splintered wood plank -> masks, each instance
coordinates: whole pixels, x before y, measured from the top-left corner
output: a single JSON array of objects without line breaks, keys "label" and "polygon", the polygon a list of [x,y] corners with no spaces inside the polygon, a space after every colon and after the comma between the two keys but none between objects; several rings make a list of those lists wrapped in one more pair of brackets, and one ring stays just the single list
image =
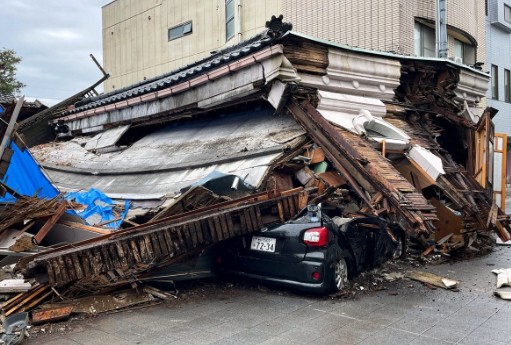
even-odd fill
[{"label": "splintered wood plank", "polygon": [[107,250],[109,254],[110,259],[113,266],[113,269],[119,268],[121,267],[121,263],[119,259],[117,251],[116,244],[112,243],[106,245]]},{"label": "splintered wood plank", "polygon": [[280,221],[283,223],[285,221],[283,205],[281,201],[280,200],[277,204],[278,212]]},{"label": "splintered wood plank", "polygon": [[182,252],[183,252],[187,249],[187,245],[184,238],[182,230],[182,226],[178,226],[173,229],[174,234],[177,235],[179,243],[179,246]]},{"label": "splintered wood plank", "polygon": [[137,237],[133,239],[139,249],[139,251],[142,262],[146,262],[150,260],[149,259],[147,248],[143,237],[141,236],[137,236]]},{"label": "splintered wood plank", "polygon": [[89,258],[85,252],[86,251],[82,251],[78,253],[80,260],[82,264],[83,272],[86,277],[90,275],[91,275],[92,271],[91,269],[90,262]]},{"label": "splintered wood plank", "polygon": [[71,257],[77,279],[80,279],[84,277],[82,266],[77,253],[75,252],[73,253],[71,253]]},{"label": "splintered wood plank", "polygon": [[295,200],[294,196],[293,196],[286,198],[288,199],[289,207],[290,217],[293,217],[297,212],[296,203],[295,205]]},{"label": "splintered wood plank", "polygon": [[[255,230],[257,230],[254,226],[254,220],[250,211],[250,208],[247,208],[243,209],[243,216],[245,217],[245,221],[247,224],[247,230],[251,232]],[[254,216],[255,218],[255,213]]]},{"label": "splintered wood plank", "polygon": [[250,225],[250,229],[251,231],[255,231],[259,230],[258,226],[257,225],[257,221],[254,209],[251,207],[250,207],[246,209],[247,213],[249,216]]},{"label": "splintered wood plank", "polygon": [[65,282],[69,282],[70,280],[70,278],[64,260],[62,256],[58,256],[60,257],[57,257],[55,263],[59,266],[60,274],[61,281]]},{"label": "splintered wood plank", "polygon": [[233,237],[234,236],[239,235],[239,229],[236,229],[233,223],[232,216],[231,214],[226,214],[226,218],[227,226],[229,230]]},{"label": "splintered wood plank", "polygon": [[245,216],[242,211],[239,212],[240,228],[240,234],[244,234],[248,231],[247,224],[247,219],[246,221]]},{"label": "splintered wood plank", "polygon": [[135,263],[141,263],[143,262],[139,249],[135,240],[133,239],[131,239],[128,241],[131,249],[131,252],[135,261]]},{"label": "splintered wood plank", "polygon": [[55,285],[57,282],[55,272],[51,263],[51,261],[47,261],[45,264],[46,270],[48,274],[48,278],[50,286],[51,285]]},{"label": "splintered wood plank", "polygon": [[166,232],[167,232],[169,237],[171,238],[174,250],[174,252],[176,255],[180,255],[184,250],[183,244],[180,240],[176,231],[176,229],[174,226],[173,228],[167,229]]},{"label": "splintered wood plank", "polygon": [[100,274],[103,270],[103,263],[101,259],[101,255],[98,248],[91,248],[93,249],[89,250],[91,260],[91,265],[93,273],[96,276]]},{"label": "splintered wood plank", "polygon": [[219,241],[223,240],[224,238],[221,225],[220,220],[218,216],[214,216],[213,218],[213,222],[215,229],[215,231]]},{"label": "splintered wood plank", "polygon": [[[167,220],[143,226],[135,230],[121,231],[100,238],[87,240],[73,246],[66,246],[56,249],[51,249],[27,261],[23,269],[34,269],[51,261],[49,276],[54,276],[53,285],[62,285],[69,282],[79,280],[78,286],[85,289],[89,288],[94,289],[104,284],[111,286],[126,283],[131,277],[135,278],[148,269],[162,267],[184,257],[183,254],[192,254],[204,244],[208,238],[210,242],[226,239],[240,233],[242,228],[245,232],[258,230],[265,224],[276,221],[275,210],[276,203],[286,197],[293,197],[292,192],[285,195],[278,193],[277,196],[269,196],[239,203],[226,210],[211,210],[206,213],[191,214],[190,218],[180,219],[173,224]],[[161,260],[164,254],[169,256]]]},{"label": "splintered wood plank", "polygon": [[205,243],[201,227],[200,226],[200,221],[195,222],[191,223],[196,234],[198,243],[200,244],[204,244]]},{"label": "splintered wood plank", "polygon": [[222,225],[225,230],[225,232],[229,238],[235,236],[233,229],[230,225],[228,221],[228,215],[222,215],[221,218]]},{"label": "splintered wood plank", "polygon": [[219,225],[224,239],[226,239],[230,238],[230,235],[228,230],[226,221],[225,220],[225,216],[223,215],[221,215],[217,218],[219,218]]},{"label": "splintered wood plank", "polygon": [[180,229],[179,231],[180,231],[185,242],[186,246],[187,249],[191,249],[195,248],[193,244],[191,233],[189,228],[188,224],[184,224]]},{"label": "splintered wood plank", "polygon": [[158,237],[156,233],[154,232],[149,235],[152,245],[152,249],[153,247],[155,257],[159,257],[162,256],[162,251],[160,247]]},{"label": "splintered wood plank", "polygon": [[298,204],[297,206],[298,210],[301,210],[307,207],[308,202],[309,198],[309,192],[305,191],[298,194]]},{"label": "splintered wood plank", "polygon": [[188,235],[187,237],[191,238],[192,244],[192,246],[194,249],[197,245],[198,241],[198,239],[194,224],[192,223],[191,223],[187,225],[187,229]]},{"label": "splintered wood plank", "polygon": [[212,242],[216,242],[219,240],[218,236],[216,232],[214,220],[213,218],[208,218],[207,221],[208,228],[209,230],[208,232],[210,236]]},{"label": "splintered wood plank", "polygon": [[61,307],[55,307],[46,309],[39,311],[33,311],[31,314],[31,324],[38,324],[50,322],[64,319],[70,316],[73,310],[73,306],[65,306]]},{"label": "splintered wood plank", "polygon": [[170,234],[169,230],[165,229],[167,230],[162,231],[163,234],[165,239],[165,243],[167,244],[168,251],[168,255],[172,258],[175,254],[176,253],[173,241]]},{"label": "splintered wood plank", "polygon": [[112,270],[115,268],[110,257],[107,246],[105,245],[104,245],[100,247],[100,252],[105,266],[108,271]]},{"label": "splintered wood plank", "polygon": [[504,227],[500,221],[496,221],[495,225],[498,231],[498,234],[500,238],[503,242],[507,242],[507,241],[511,240],[511,235],[508,230]]},{"label": "splintered wood plank", "polygon": [[75,272],[74,265],[72,261],[72,258],[70,254],[63,256],[65,264],[66,265],[70,280],[73,281],[77,279],[78,279],[76,274]]},{"label": "splintered wood plank", "polygon": [[67,207],[67,205],[66,201],[63,201],[59,206],[55,212],[47,221],[41,228],[33,238],[34,241],[39,244],[53,227],[59,219],[65,212]]},{"label": "splintered wood plank", "polygon": [[459,283],[458,281],[439,276],[428,272],[418,271],[410,271],[405,274],[407,278],[418,281],[438,287],[445,289],[451,289],[457,287]]},{"label": "splintered wood plank", "polygon": [[154,258],[158,255],[156,254],[152,244],[151,238],[149,234],[143,236],[143,240],[144,240],[147,251],[147,253],[149,260],[155,259]]},{"label": "splintered wood plank", "polygon": [[120,267],[117,268],[123,267],[127,267],[128,265],[128,264],[125,252],[121,241],[116,241],[115,244],[116,253],[120,263]]},{"label": "splintered wood plank", "polygon": [[486,227],[488,228],[491,226],[489,225],[494,226],[496,222],[498,211],[498,207],[496,203],[494,201],[488,214],[488,218],[487,220]]},{"label": "splintered wood plank", "polygon": [[34,300],[38,301],[41,300],[41,294],[43,294],[43,298],[47,298],[45,297],[54,292],[44,293],[49,289],[49,285],[41,285],[25,293],[24,294],[23,298],[18,301],[15,305],[11,305],[9,308],[5,308],[5,316],[8,316],[16,312],[21,311],[25,308],[27,304],[32,304]]},{"label": "splintered wood plank", "polygon": [[212,243],[213,239],[211,238],[211,234],[209,228],[209,224],[207,220],[206,219],[202,219],[201,221],[200,219],[200,224],[202,231],[204,239],[206,242],[207,243]]},{"label": "splintered wood plank", "polygon": [[160,248],[162,255],[168,255],[169,253],[169,247],[165,238],[164,233],[163,231],[157,231],[155,233],[157,237]]},{"label": "splintered wood plank", "polygon": [[256,226],[257,229],[261,229],[263,226],[263,222],[260,208],[258,207],[254,207],[255,216]]},{"label": "splintered wood plank", "polygon": [[122,240],[121,242],[120,240],[127,263],[127,266],[130,266],[136,263],[135,257],[130,245],[129,240]]}]

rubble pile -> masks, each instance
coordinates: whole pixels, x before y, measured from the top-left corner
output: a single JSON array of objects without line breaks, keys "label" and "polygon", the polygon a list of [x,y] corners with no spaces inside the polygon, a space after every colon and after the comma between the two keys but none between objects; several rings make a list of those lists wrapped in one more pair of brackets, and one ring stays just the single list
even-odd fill
[{"label": "rubble pile", "polygon": [[[94,97],[85,97],[90,89],[23,121],[15,131],[16,113],[9,124],[0,123],[7,149],[0,156],[3,201],[0,210],[3,266],[13,265],[13,275],[0,283],[4,299],[0,308],[4,317],[20,314],[19,319],[3,322],[26,327],[27,314],[35,325],[63,319],[75,313],[91,315],[174,298],[175,294],[147,285],[166,270],[196,259],[217,243],[295,219],[309,205],[320,204],[334,216],[344,218],[379,217],[406,234],[406,238],[420,245],[416,257],[447,256],[459,252],[486,253],[494,232],[504,241],[510,240],[511,222],[494,200],[485,155],[490,144],[492,109],[479,109],[476,101],[486,91],[465,85],[466,80],[488,79],[483,73],[445,61],[421,59],[355,50],[291,32],[281,18],[273,18],[270,31],[182,69],[130,89]],[[23,181],[41,181],[23,192],[24,182],[13,184],[11,168],[19,154],[31,152],[37,161]],[[109,195],[85,205],[65,197],[64,191],[84,191],[94,187]],[[408,274],[409,278],[434,286],[455,289],[457,282],[416,272]],[[43,140],[48,133],[48,119],[65,141]],[[378,279],[391,279],[390,272]],[[108,216],[103,216],[104,206],[108,206]],[[355,282],[361,292],[365,286]]]}]

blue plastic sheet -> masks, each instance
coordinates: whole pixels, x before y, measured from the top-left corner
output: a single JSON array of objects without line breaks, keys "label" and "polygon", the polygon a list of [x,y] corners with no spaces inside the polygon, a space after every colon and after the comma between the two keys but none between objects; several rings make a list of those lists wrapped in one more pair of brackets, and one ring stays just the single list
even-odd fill
[{"label": "blue plastic sheet", "polygon": [[[65,195],[65,200],[74,201],[88,207],[81,211],[74,211],[79,217],[85,220],[87,224],[92,225],[103,223],[116,219],[116,217],[113,212],[114,202],[100,190],[92,188],[87,191],[81,192],[72,192]],[[105,224],[108,228],[118,229],[126,216],[130,206],[130,201],[126,200],[125,203],[123,212],[118,220]]]},{"label": "blue plastic sheet", "polygon": [[[9,166],[2,182],[20,194],[27,196],[36,196],[40,198],[53,198],[59,194],[58,190],[42,172],[40,168],[28,150],[21,151],[14,142],[10,142],[10,146],[13,152]],[[0,198],[0,202],[13,202],[17,199],[8,193],[2,198]]]}]

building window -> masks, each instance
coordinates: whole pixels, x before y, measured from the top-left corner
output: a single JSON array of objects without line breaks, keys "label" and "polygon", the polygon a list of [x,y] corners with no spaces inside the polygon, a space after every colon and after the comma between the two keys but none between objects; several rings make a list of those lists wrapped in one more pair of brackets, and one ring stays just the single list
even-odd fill
[{"label": "building window", "polygon": [[226,0],[226,39],[227,41],[233,37],[235,33],[235,22],[234,18],[235,8],[235,0]]},{"label": "building window", "polygon": [[511,77],[511,73],[510,70],[505,69],[504,72],[504,84],[505,98],[505,102],[511,103],[511,85],[510,81]]},{"label": "building window", "polygon": [[492,65],[491,68],[491,82],[492,94],[492,98],[498,100],[499,96],[498,91],[498,66],[494,65]]},{"label": "building window", "polygon": [[168,31],[168,40],[170,41],[192,33],[192,21],[188,21],[190,22],[187,22],[171,28]]},{"label": "building window", "polygon": [[419,56],[430,57],[435,57],[435,33],[434,29],[420,23],[415,22],[414,33],[415,55]]},{"label": "building window", "polygon": [[463,63],[468,65],[472,65],[475,64],[475,60],[476,50],[474,46],[460,41],[456,39],[454,39],[454,61],[456,62]]},{"label": "building window", "polygon": [[509,23],[511,23],[511,7],[507,5],[504,5],[504,20],[508,22]]}]

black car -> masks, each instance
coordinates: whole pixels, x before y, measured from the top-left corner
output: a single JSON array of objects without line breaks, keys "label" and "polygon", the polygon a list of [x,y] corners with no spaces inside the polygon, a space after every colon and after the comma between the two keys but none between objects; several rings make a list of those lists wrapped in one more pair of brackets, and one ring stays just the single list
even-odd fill
[{"label": "black car", "polygon": [[403,250],[404,236],[399,227],[391,226],[384,220],[378,217],[349,218],[329,217],[317,207],[310,207],[303,215],[295,220],[263,229],[256,233],[235,238],[222,242],[216,249],[216,268],[219,273],[228,273],[293,287],[302,290],[321,293],[335,292],[346,287],[348,280],[359,272],[373,268],[391,258],[400,256]]}]

